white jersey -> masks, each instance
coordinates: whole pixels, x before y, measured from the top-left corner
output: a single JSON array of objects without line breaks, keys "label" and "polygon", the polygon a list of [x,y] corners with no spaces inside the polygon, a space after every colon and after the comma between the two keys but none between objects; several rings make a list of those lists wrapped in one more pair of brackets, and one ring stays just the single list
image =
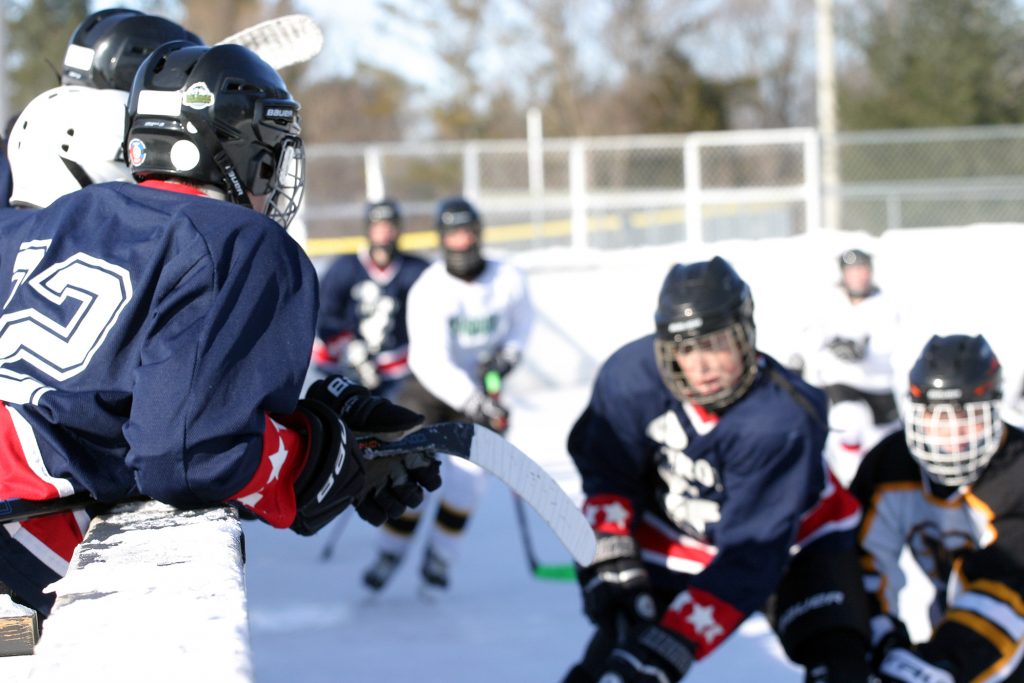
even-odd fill
[{"label": "white jersey", "polygon": [[[825,301],[816,309],[821,315],[809,329],[805,356],[806,366],[804,377],[810,383],[820,387],[840,384],[871,393],[891,391],[893,387],[893,376],[891,358],[898,332],[899,316],[890,298],[880,291],[854,304],[841,287],[835,286],[828,294]],[[858,346],[864,355],[859,359],[843,359],[828,347],[835,338],[848,340]]]},{"label": "white jersey", "polygon": [[449,274],[443,261],[435,262],[424,271],[409,291],[407,303],[407,324],[409,340],[409,367],[426,390],[453,409],[462,411],[482,390],[478,373],[481,362],[502,348],[520,354],[524,348],[534,317],[524,274],[519,269],[498,261],[487,260],[484,270],[476,279],[468,282]]}]

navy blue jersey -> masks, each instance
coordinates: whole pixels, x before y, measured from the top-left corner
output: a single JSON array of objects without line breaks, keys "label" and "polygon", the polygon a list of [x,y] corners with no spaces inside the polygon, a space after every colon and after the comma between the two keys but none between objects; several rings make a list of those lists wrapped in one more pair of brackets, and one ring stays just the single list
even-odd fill
[{"label": "navy blue jersey", "polygon": [[414,282],[427,267],[428,263],[419,257],[397,253],[386,269],[377,268],[365,250],[357,254],[340,256],[332,265],[321,280],[321,306],[317,328],[319,344],[315,357],[317,364],[329,368],[342,362],[344,346],[352,339],[362,339],[381,379],[397,379],[408,375],[408,336],[405,313],[408,292]]},{"label": "navy blue jersey", "polygon": [[6,150],[7,144],[5,140],[0,146],[3,150],[0,154],[0,209],[9,205],[11,194],[13,190],[13,178],[8,156]]},{"label": "navy blue jersey", "polygon": [[[0,400],[0,496],[38,499],[85,491],[104,501],[141,494],[182,507],[202,506],[229,498],[244,488],[265,464],[267,413],[291,413],[296,407],[313,340],[317,305],[316,274],[306,256],[280,226],[251,210],[209,198],[122,183],[95,185],[59,199],[46,209],[0,211]],[[271,451],[280,443],[275,431]]]},{"label": "navy blue jersey", "polygon": [[[857,522],[855,501],[829,505],[828,513],[820,511],[821,502],[838,489],[827,477],[822,456],[827,428],[825,396],[781,367],[774,359],[761,355],[759,375],[743,398],[716,415],[674,398],[656,370],[653,334],[627,344],[610,357],[598,375],[590,403],[570,434],[568,447],[582,478],[588,517],[598,532],[634,535],[655,587],[683,591],[663,620],[695,641],[699,657],[719,642],[751,612],[761,608],[775,588],[789,560],[791,549],[798,540],[808,544],[815,534],[840,521],[849,529]],[[690,614],[687,625],[672,622],[672,613],[699,606],[715,618],[705,623]]]}]

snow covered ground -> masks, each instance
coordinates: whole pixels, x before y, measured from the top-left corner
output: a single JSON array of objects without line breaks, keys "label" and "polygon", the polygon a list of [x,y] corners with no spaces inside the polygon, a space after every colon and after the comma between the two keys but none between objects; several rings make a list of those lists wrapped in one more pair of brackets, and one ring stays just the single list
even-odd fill
[{"label": "snow covered ground", "polygon": [[[513,412],[509,439],[551,470],[569,492],[579,489],[565,451],[565,436],[587,401],[590,382],[599,363],[620,344],[651,330],[658,288],[671,263],[723,255],[753,287],[760,348],[784,360],[795,349],[797,331],[814,311],[816,295],[837,279],[836,257],[843,249],[856,246],[875,254],[877,281],[903,302],[903,345],[896,357],[897,377],[902,377],[930,334],[984,333],[1005,364],[1009,395],[1017,396],[1024,367],[1021,344],[1024,322],[1013,312],[1019,287],[1019,249],[1023,225],[890,232],[879,238],[843,233],[757,241],[647,247],[615,252],[545,250],[511,257],[529,273],[532,295],[540,313],[525,365],[508,385]],[[330,560],[319,557],[333,527],[308,540],[257,524],[247,524],[247,582],[255,675],[258,683],[365,681],[445,681],[449,683],[558,680],[581,652],[590,632],[575,583],[536,580],[528,574],[509,492],[492,480],[480,509],[471,520],[460,561],[454,565],[449,596],[431,603],[419,597],[418,570],[422,549],[418,543],[393,583],[380,595],[369,598],[360,585],[360,574],[374,556],[375,530],[352,516]],[[786,661],[764,620],[754,616],[719,650],[693,668],[686,681],[799,681],[802,675]],[[569,558],[536,516],[531,529],[543,562],[566,562]],[[912,635],[924,638],[929,630],[922,614],[907,613]],[[918,598],[926,592],[919,581],[911,585],[911,597]]]}]

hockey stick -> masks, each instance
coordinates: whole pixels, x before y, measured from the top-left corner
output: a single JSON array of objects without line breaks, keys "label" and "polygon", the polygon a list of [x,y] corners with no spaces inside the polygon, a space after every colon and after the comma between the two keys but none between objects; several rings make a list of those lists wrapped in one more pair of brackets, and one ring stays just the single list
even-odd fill
[{"label": "hockey stick", "polygon": [[[423,428],[398,441],[386,442],[372,438],[359,440],[365,458],[420,456],[430,459],[444,453],[469,460],[494,475],[532,507],[549,526],[579,565],[587,566],[592,561],[596,547],[596,539],[590,525],[572,500],[544,470],[526,455],[493,432],[479,425],[449,422]],[[86,494],[82,493],[62,498],[39,501],[12,499],[0,501],[0,523],[15,521],[86,507],[97,502]],[[367,489],[376,488],[385,482],[367,482]]]},{"label": "hockey stick", "polygon": [[529,530],[525,507],[521,498],[514,493],[512,495],[519,529],[526,557],[533,576],[539,579],[562,581],[574,581],[576,577],[575,565],[569,564],[542,564],[538,561]]},{"label": "hockey stick", "polygon": [[340,514],[334,521],[329,535],[321,551],[319,558],[322,562],[326,562],[332,557],[335,548],[351,516],[351,507]]},{"label": "hockey stick", "polygon": [[[66,497],[53,499],[41,500],[11,499],[0,500],[0,523],[16,522],[41,516],[82,509],[100,503],[85,493],[77,493]],[[127,502],[139,500],[145,500],[145,498],[137,497],[116,502]]]},{"label": "hockey stick", "polygon": [[308,15],[294,14],[275,18],[254,25],[221,40],[216,45],[231,44],[241,45],[248,48],[277,70],[296,64],[307,62],[319,54],[323,47],[324,39],[322,31]]},{"label": "hockey stick", "polygon": [[431,457],[444,453],[469,460],[495,476],[538,513],[578,564],[588,566],[592,561],[596,547],[595,535],[586,519],[573,501],[546,471],[524,453],[486,427],[465,423],[446,422],[423,428],[396,442],[365,442],[364,457],[371,459],[377,457],[416,455]]}]

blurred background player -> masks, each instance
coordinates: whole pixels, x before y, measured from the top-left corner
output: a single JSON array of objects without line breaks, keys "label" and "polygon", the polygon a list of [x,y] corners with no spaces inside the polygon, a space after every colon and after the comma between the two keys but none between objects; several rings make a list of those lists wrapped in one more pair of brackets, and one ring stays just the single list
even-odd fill
[{"label": "blurred background player", "polygon": [[[276,527],[312,535],[350,505],[375,525],[422,501],[422,489],[438,487],[437,463],[364,458],[351,435],[366,433],[390,439],[416,427],[423,419],[337,376],[316,383],[299,399],[315,329],[317,279],[310,260],[284,230],[298,210],[304,187],[304,158],[298,107],[277,72],[248,49],[233,44],[208,48],[181,41],[160,45],[140,67],[128,100],[126,150],[137,183],[93,184],[36,211],[0,211],[0,253],[9,254],[0,286],[4,324],[0,329],[0,347],[18,350],[4,357],[0,390],[0,499],[46,500],[85,493],[106,504],[143,495],[186,510],[231,503]],[[37,517],[0,526],[0,587],[46,616],[54,600],[43,589],[62,575],[89,519],[83,511]],[[385,475],[384,488],[369,487],[378,474]]]},{"label": "blurred background player", "polygon": [[[452,420],[473,422],[503,433],[508,427],[508,409],[501,401],[493,381],[485,388],[484,375],[502,378],[518,364],[534,319],[524,274],[505,262],[483,258],[481,247],[482,221],[475,207],[462,197],[451,197],[438,203],[435,222],[440,238],[443,260],[433,263],[413,285],[408,300],[409,363],[413,374],[400,391],[396,402],[426,416],[426,424]],[[458,543],[485,487],[484,471],[459,458],[446,458],[435,521],[429,532],[421,574],[427,589],[445,589],[448,584],[448,568],[455,559]],[[386,584],[407,551],[422,513],[422,507],[386,524],[380,535],[378,558],[364,575],[365,584],[376,591]]]},{"label": "blurred background player", "polygon": [[815,309],[821,314],[811,326],[806,341],[804,379],[813,385],[824,389],[829,399],[829,418],[830,434],[825,452],[833,471],[845,485],[851,481],[864,454],[883,437],[898,428],[898,412],[893,393],[893,374],[891,358],[898,332],[899,316],[891,301],[874,283],[872,257],[860,249],[849,249],[839,256],[840,282]]},{"label": "blurred background player", "polygon": [[398,203],[389,199],[367,204],[365,216],[367,246],[355,254],[339,256],[322,278],[317,340],[314,347],[314,365],[321,373],[341,372],[382,396],[393,399],[403,380],[409,376],[406,307],[409,290],[428,265],[424,259],[399,252],[397,246],[401,230],[402,217]]},{"label": "blurred background player", "polygon": [[753,302],[748,286],[726,261],[716,256],[712,261],[673,266],[664,281],[656,307],[656,332],[624,345],[609,358],[599,372],[589,404],[569,434],[568,449],[582,477],[585,513],[599,538],[594,564],[578,570],[585,612],[597,628],[582,658],[564,680],[568,683],[665,683],[683,678],[693,661],[715,650],[754,610],[768,610],[788,656],[806,668],[806,681],[867,683],[867,612],[858,570],[854,530],[860,514],[856,501],[829,476],[821,454],[827,433],[826,396],[756,349]]},{"label": "blurred background player", "polygon": [[[1024,681],[1024,533],[1024,434],[1001,420],[1002,374],[999,362],[983,336],[934,336],[925,346],[909,374],[910,385],[904,428],[881,441],[865,458],[851,489],[864,505],[865,514],[860,533],[865,585],[868,589],[876,667],[883,682],[948,683],[963,681]],[[907,581],[899,560],[905,546],[935,586],[935,600],[928,611],[935,630],[926,641],[913,646],[898,612],[897,596]]]},{"label": "blurred background player", "polygon": [[200,38],[172,21],[130,9],[114,8],[95,12],[84,19],[71,36],[62,68],[61,85],[40,94],[28,104],[15,121],[8,142],[8,153],[13,172],[13,186],[9,203],[22,207],[45,207],[61,196],[95,183],[114,181],[133,182],[123,151],[125,112],[129,90],[138,67],[151,52],[164,43],[177,40],[202,46]]}]

